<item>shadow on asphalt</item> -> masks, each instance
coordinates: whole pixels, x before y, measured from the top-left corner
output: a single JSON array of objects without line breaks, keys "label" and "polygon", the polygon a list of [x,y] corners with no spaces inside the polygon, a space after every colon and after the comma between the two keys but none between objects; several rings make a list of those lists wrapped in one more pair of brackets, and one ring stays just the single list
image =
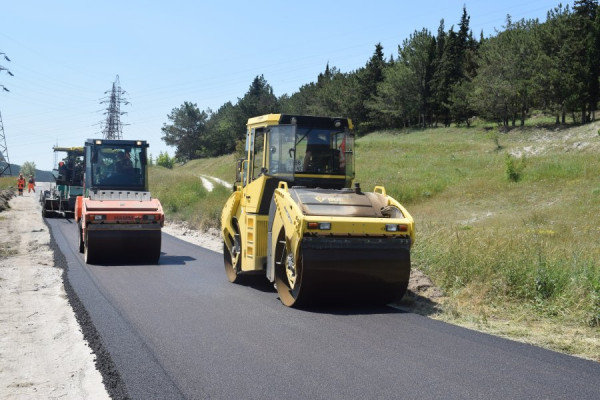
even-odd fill
[{"label": "shadow on asphalt", "polygon": [[[441,304],[426,297],[420,295],[409,290],[401,300],[395,303],[386,305],[366,305],[354,304],[318,305],[297,307],[298,310],[312,313],[338,315],[359,315],[382,314],[405,314],[409,313],[427,316],[434,315],[442,312],[442,308]],[[277,291],[273,284],[267,280],[263,274],[257,274],[255,275],[243,275],[238,277],[235,284],[258,290],[265,293],[276,293]],[[161,264],[164,257],[161,257]]]},{"label": "shadow on asphalt", "polygon": [[[105,258],[102,260],[94,264],[94,265],[110,267],[111,266],[136,265],[143,265],[156,266],[156,264],[150,264],[145,260],[134,257],[136,256],[125,257],[121,256],[113,259],[112,257]],[[188,256],[176,256],[166,255],[162,252],[161,254],[158,265],[163,266],[186,265],[187,262],[195,261],[196,258]]]},{"label": "shadow on asphalt", "polygon": [[335,306],[310,306],[300,307],[297,309],[307,312],[318,314],[343,315],[363,315],[386,314],[404,314],[408,312],[406,311],[385,305],[373,306],[351,306],[337,305]]},{"label": "shadow on asphalt", "polygon": [[257,274],[255,275],[242,275],[238,277],[235,283],[236,284],[247,287],[267,293],[272,293],[276,292],[276,290],[273,283],[266,279],[264,274]]},{"label": "shadow on asphalt", "polygon": [[160,257],[159,261],[159,265],[185,265],[187,261],[188,262],[194,261],[197,259],[196,258],[188,256],[180,256],[164,255],[164,252]]},{"label": "shadow on asphalt", "polygon": [[442,312],[441,304],[411,291],[408,291],[404,297],[399,301],[391,304],[383,305],[362,305],[358,304],[350,305],[328,305],[299,307],[298,309],[308,312],[321,314],[342,315],[359,315],[382,314],[416,314],[426,316],[434,315]]},{"label": "shadow on asphalt", "polygon": [[403,311],[426,316],[442,313],[443,309],[441,304],[429,298],[420,295],[409,290],[403,298],[398,302],[390,306]]}]

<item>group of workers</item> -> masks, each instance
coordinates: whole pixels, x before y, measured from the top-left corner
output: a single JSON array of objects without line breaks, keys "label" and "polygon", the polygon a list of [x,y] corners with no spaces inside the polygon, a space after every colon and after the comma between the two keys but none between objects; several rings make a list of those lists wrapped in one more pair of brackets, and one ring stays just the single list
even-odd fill
[{"label": "group of workers", "polygon": [[[17,180],[18,196],[23,196],[23,193],[25,185],[25,179],[23,175],[23,173],[19,173],[19,177]],[[35,180],[33,176],[34,175],[30,175],[28,182],[28,192],[29,194],[32,190],[35,194]]]}]

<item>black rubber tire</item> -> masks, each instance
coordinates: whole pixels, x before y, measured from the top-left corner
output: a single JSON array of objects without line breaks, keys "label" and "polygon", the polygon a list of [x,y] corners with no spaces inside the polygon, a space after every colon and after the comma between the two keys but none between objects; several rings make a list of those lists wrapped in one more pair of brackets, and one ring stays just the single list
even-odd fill
[{"label": "black rubber tire", "polygon": [[240,270],[241,258],[238,256],[237,261],[235,267],[232,262],[232,257],[230,251],[225,242],[223,243],[224,266],[227,278],[229,282],[234,283],[238,282],[240,278],[240,273],[239,275]]},{"label": "black rubber tire", "polygon": [[294,285],[291,284],[286,273],[286,267],[288,255],[288,251],[285,239],[284,231],[282,230],[278,236],[276,248],[274,256],[275,278],[275,283],[281,302],[288,307],[295,307],[303,305],[302,286],[302,256],[294,260],[294,264],[296,269],[296,276]]},{"label": "black rubber tire", "polygon": [[79,252],[83,254],[85,249],[83,237],[83,233],[81,221],[78,224],[78,232],[79,232],[78,236]]},{"label": "black rubber tire", "polygon": [[158,233],[158,238],[153,242],[153,246],[151,248],[148,252],[148,259],[147,263],[150,264],[158,265],[160,261],[161,250],[161,246],[162,238],[160,230]]},{"label": "black rubber tire", "polygon": [[94,264],[97,262],[98,256],[98,251],[97,247],[98,247],[94,240],[90,240],[89,233],[84,243],[84,259],[87,265],[88,264]]}]

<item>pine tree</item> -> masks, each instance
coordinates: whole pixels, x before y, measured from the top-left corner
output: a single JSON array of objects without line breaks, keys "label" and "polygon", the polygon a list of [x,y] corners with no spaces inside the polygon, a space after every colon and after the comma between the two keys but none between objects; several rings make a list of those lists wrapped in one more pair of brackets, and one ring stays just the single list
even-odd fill
[{"label": "pine tree", "polygon": [[[352,114],[357,123],[358,129],[361,130],[361,125],[366,125],[369,115],[369,109],[367,104],[377,95],[377,85],[383,81],[384,71],[387,65],[384,57],[382,44],[378,43],[375,47],[375,51],[367,63],[365,67],[357,72],[358,86],[358,103],[356,109]],[[370,125],[371,129],[380,128],[376,122]],[[374,120],[377,121],[375,116]]]},{"label": "pine tree", "polygon": [[[452,88],[460,79],[460,72],[459,64],[460,54],[458,42],[458,37],[452,27],[447,34],[442,35],[438,32],[437,46],[431,85],[437,111],[438,118],[441,118],[445,126],[449,126],[451,121],[450,112],[450,99]],[[441,29],[443,29],[443,20],[441,24]]]},{"label": "pine tree", "polygon": [[582,67],[579,77],[583,83],[579,97],[581,110],[581,122],[584,123],[590,120],[592,114],[594,114],[599,95],[599,85],[598,80],[600,72],[600,51],[598,48],[598,27],[597,23],[598,5],[598,0],[575,0],[573,5],[576,35],[580,40],[577,47],[576,58]]},{"label": "pine tree", "polygon": [[208,117],[207,113],[198,109],[197,105],[186,101],[183,105],[178,108],[174,108],[171,113],[166,117],[172,122],[169,124],[165,123],[161,129],[164,135],[162,139],[168,145],[176,147],[175,158],[184,162],[190,160],[203,156],[205,150],[206,142],[205,144],[206,125]]},{"label": "pine tree", "polygon": [[255,77],[248,90],[242,98],[238,98],[238,101],[235,107],[234,120],[232,124],[233,129],[237,132],[237,136],[238,140],[245,140],[246,123],[249,118],[278,111],[279,107],[278,99],[273,93],[273,89],[262,75]]},{"label": "pine tree", "polygon": [[444,122],[448,119],[449,111],[447,105],[448,93],[446,89],[446,76],[445,71],[442,65],[444,58],[444,54],[446,43],[446,35],[444,23],[444,19],[442,19],[438,28],[437,35],[435,39],[435,52],[432,64],[432,76],[429,84],[431,91],[430,106],[435,119],[434,123],[436,127],[440,116]]},{"label": "pine tree", "polygon": [[572,107],[572,103],[578,89],[576,82],[578,65],[573,62],[573,51],[577,47],[574,42],[578,41],[575,35],[571,18],[571,12],[568,6],[564,7],[560,6],[548,12],[547,20],[539,29],[539,37],[542,53],[540,62],[544,64],[545,68],[539,71],[537,79],[540,83],[542,100],[546,107],[556,113],[556,123],[566,123],[566,112]]},{"label": "pine tree", "polygon": [[429,31],[425,27],[420,31],[416,31],[407,38],[399,49],[398,62],[402,63],[408,67],[414,74],[415,84],[417,88],[417,95],[414,100],[418,106],[419,113],[418,117],[418,123],[422,128],[431,123],[431,114],[429,109],[430,85],[433,73],[433,62],[435,54],[435,40]]}]

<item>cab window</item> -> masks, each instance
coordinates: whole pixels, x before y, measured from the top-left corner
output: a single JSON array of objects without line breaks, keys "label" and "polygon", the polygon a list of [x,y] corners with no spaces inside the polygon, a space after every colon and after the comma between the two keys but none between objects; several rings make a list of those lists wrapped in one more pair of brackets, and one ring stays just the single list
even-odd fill
[{"label": "cab window", "polygon": [[252,180],[257,179],[263,172],[264,174],[263,167],[264,145],[264,129],[256,129],[254,133],[254,138],[253,142],[254,148],[254,155],[252,163]]}]

